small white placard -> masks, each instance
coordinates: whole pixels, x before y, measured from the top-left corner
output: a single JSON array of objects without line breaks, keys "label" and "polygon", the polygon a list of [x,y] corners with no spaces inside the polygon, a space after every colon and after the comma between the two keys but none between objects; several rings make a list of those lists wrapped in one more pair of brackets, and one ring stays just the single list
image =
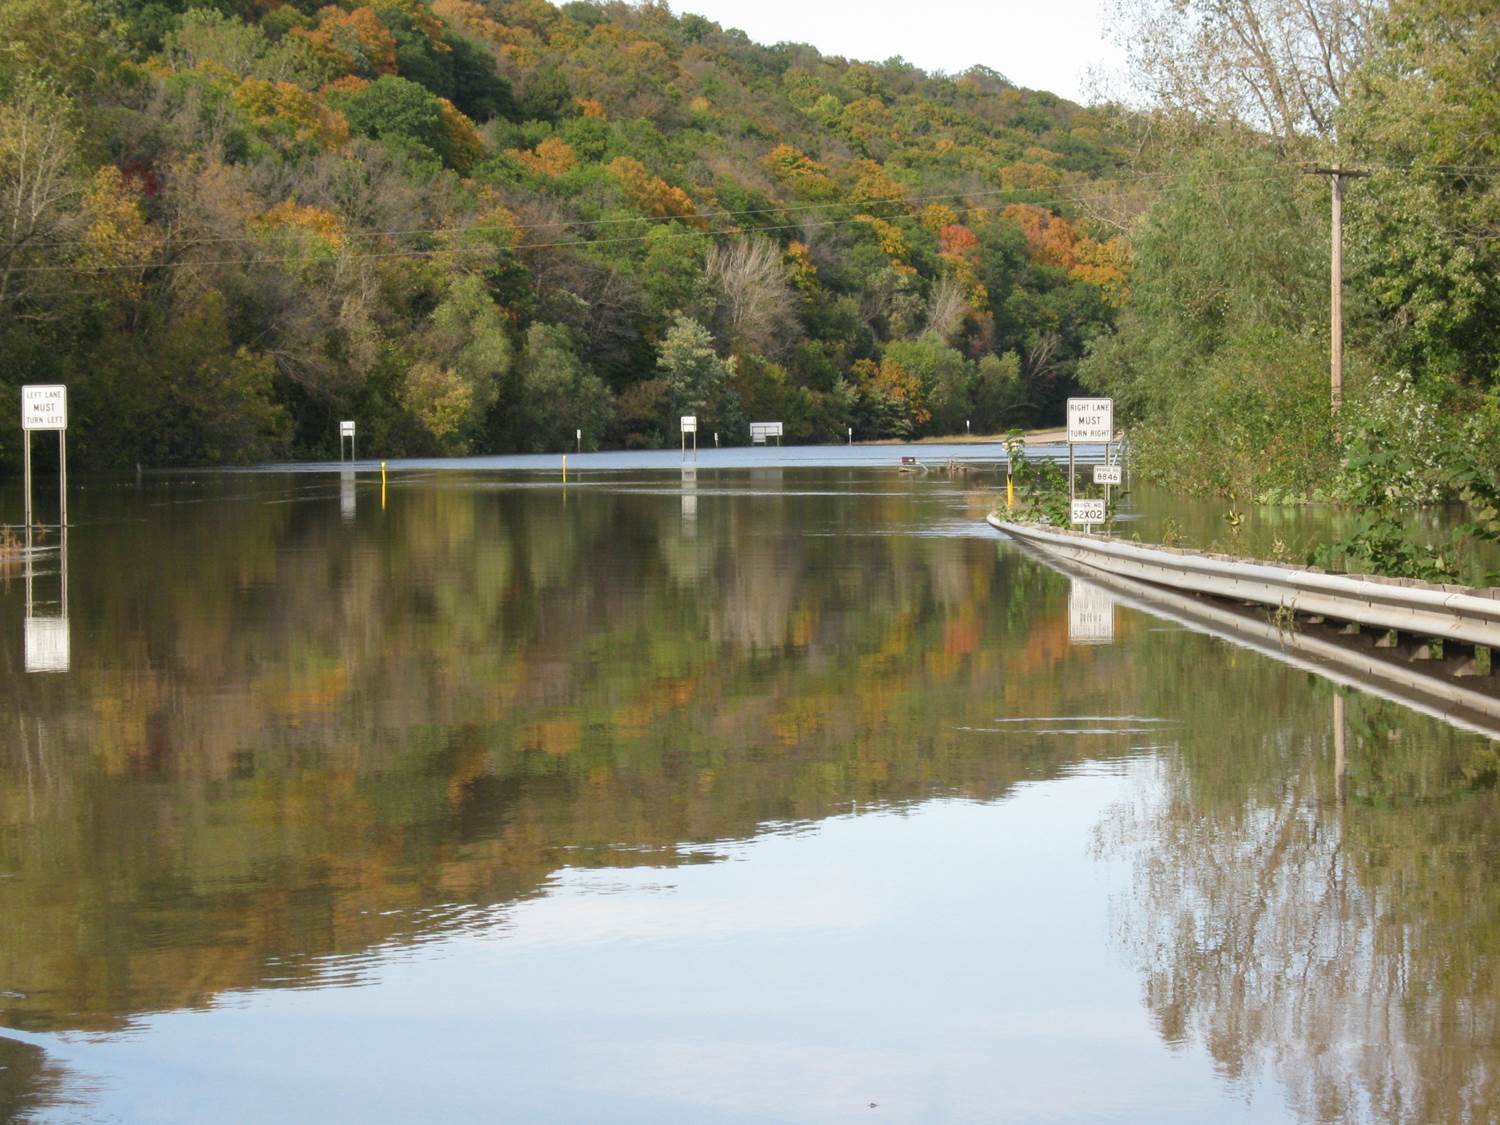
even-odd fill
[{"label": "small white placard", "polygon": [[1073,523],[1104,523],[1104,498],[1095,499],[1076,499],[1073,503]]},{"label": "small white placard", "polygon": [[680,417],[681,433],[696,433],[698,426],[697,416],[686,415]]},{"label": "small white placard", "polygon": [[1109,443],[1113,438],[1112,411],[1113,404],[1111,398],[1068,398],[1067,403],[1068,443]]},{"label": "small white placard", "polygon": [[69,619],[65,617],[26,617],[24,624],[24,666],[27,673],[65,672],[70,669],[70,638]]},{"label": "small white placard", "polygon": [[22,390],[22,430],[53,430],[62,431],[67,429],[67,388],[62,385],[23,385]]},{"label": "small white placard", "polygon": [[1108,644],[1114,641],[1114,599],[1105,591],[1099,587],[1077,579],[1072,579],[1069,597],[1069,641],[1074,644]]},{"label": "small white placard", "polygon": [[356,433],[356,423],[352,420],[345,420],[340,422],[340,437],[354,437]]},{"label": "small white placard", "polygon": [[1122,480],[1122,471],[1120,466],[1114,465],[1096,465],[1093,470],[1093,480],[1095,484],[1104,484],[1119,485]]},{"label": "small white placard", "polygon": [[1071,522],[1076,525],[1102,524],[1105,520],[1105,501],[1101,498],[1089,498],[1087,499],[1074,499],[1071,503]]}]

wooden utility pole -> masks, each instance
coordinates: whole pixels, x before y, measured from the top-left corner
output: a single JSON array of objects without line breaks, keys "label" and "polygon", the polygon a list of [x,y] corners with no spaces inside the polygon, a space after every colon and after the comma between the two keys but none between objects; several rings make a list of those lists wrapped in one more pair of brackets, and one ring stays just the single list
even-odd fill
[{"label": "wooden utility pole", "polygon": [[1329,167],[1312,167],[1305,170],[1310,174],[1325,175],[1330,178],[1332,190],[1331,237],[1331,411],[1336,419],[1341,407],[1343,374],[1342,227],[1344,179],[1369,175],[1366,171],[1348,169],[1336,164]]}]

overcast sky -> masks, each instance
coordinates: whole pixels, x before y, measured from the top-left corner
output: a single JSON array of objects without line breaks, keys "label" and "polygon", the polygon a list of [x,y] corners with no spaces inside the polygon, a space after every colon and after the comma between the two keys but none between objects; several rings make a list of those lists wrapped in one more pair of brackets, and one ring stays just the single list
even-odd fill
[{"label": "overcast sky", "polygon": [[1086,74],[1090,66],[1120,67],[1120,52],[1105,36],[1105,0],[1000,0],[988,4],[964,0],[859,0],[670,0],[675,13],[696,12],[728,28],[742,28],[754,41],[766,44],[787,41],[810,43],[824,53],[877,62],[897,55],[924,69],[956,73],[978,63],[997,71],[1018,85],[1050,91],[1076,101],[1086,101]]}]

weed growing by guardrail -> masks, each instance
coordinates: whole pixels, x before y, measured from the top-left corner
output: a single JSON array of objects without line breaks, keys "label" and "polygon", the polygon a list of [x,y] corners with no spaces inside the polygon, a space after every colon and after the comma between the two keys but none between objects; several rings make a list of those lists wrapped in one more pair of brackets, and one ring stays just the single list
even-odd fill
[{"label": "weed growing by guardrail", "polygon": [[1024,436],[1018,432],[1007,436],[1006,445],[1010,474],[1014,485],[1019,505],[1018,516],[1024,520],[1066,527],[1071,519],[1067,478],[1058,466],[1050,461],[1033,462],[1027,456]]}]

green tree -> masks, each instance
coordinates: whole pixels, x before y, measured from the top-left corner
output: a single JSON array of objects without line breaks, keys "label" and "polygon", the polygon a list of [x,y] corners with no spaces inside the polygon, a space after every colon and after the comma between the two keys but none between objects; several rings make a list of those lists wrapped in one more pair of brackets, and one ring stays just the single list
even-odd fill
[{"label": "green tree", "polygon": [[938,334],[928,333],[914,340],[891,341],[884,350],[884,355],[920,382],[922,400],[931,414],[928,431],[938,434],[961,433],[972,413],[973,366],[955,349],[946,345]]},{"label": "green tree", "polygon": [[737,398],[729,388],[730,367],[714,350],[712,334],[702,325],[688,316],[679,314],[667,332],[660,349],[657,370],[663,381],[670,422],[668,432],[676,432],[676,416],[691,414],[698,416],[700,428],[717,427],[724,431],[734,431],[743,426],[742,412]]},{"label": "green tree", "polygon": [[387,143],[399,151],[407,152],[421,159],[441,161],[451,160],[452,155],[444,128],[441,104],[438,97],[411,80],[392,75],[384,75],[357,92],[341,95],[336,100],[345,114],[352,130]]},{"label": "green tree", "polygon": [[446,298],[432,311],[427,330],[419,342],[420,358],[411,367],[402,396],[409,409],[439,448],[450,453],[468,453],[488,413],[496,404],[512,367],[512,349],[504,313],[493,303],[481,279],[473,275],[458,275],[450,282]]},{"label": "green tree", "polygon": [[575,352],[570,332],[562,326],[534,323],[526,332],[525,349],[519,365],[519,401],[525,404],[524,414],[528,421],[525,443],[538,452],[573,449],[577,430],[586,448],[597,449],[616,416],[613,397],[601,378],[585,370]]},{"label": "green tree", "polygon": [[1350,151],[1373,173],[1348,188],[1350,277],[1365,305],[1365,326],[1377,349],[1421,379],[1488,385],[1500,382],[1500,238],[1500,53],[1500,10],[1493,1],[1469,4],[1445,0],[1402,0],[1392,6],[1365,66],[1358,72],[1341,121]]},{"label": "green tree", "polygon": [[1229,146],[1220,139],[1184,157],[1134,237],[1133,303],[1121,316],[1117,332],[1097,342],[1078,374],[1085,384],[1111,394],[1138,438],[1142,471],[1181,487],[1243,501],[1272,487],[1304,493],[1316,487],[1330,468],[1331,447],[1327,405],[1326,276],[1326,188],[1249,143]]}]

